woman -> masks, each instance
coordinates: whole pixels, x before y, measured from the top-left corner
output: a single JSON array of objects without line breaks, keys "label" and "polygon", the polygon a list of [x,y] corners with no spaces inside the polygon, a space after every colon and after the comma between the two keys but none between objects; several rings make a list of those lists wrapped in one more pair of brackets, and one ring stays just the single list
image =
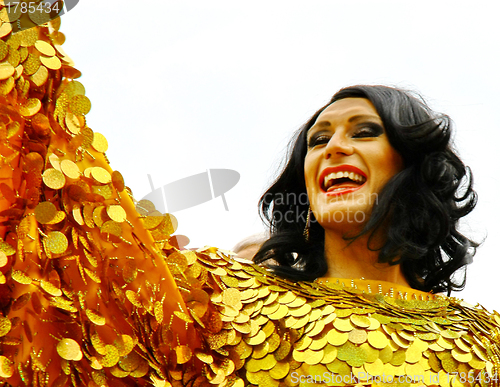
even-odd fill
[{"label": "woman", "polygon": [[[104,153],[108,146],[103,136],[87,127],[85,115],[91,109],[82,84],[73,80],[80,75],[58,44],[63,40],[56,21],[14,35],[7,33],[0,48],[1,102],[2,154],[0,215],[2,219],[0,250],[0,306],[0,378],[7,385],[74,385],[239,386],[252,385],[275,386],[319,384],[338,385],[397,383],[454,386],[464,384],[495,384],[499,355],[500,318],[456,301],[408,287],[440,290],[454,285],[430,271],[449,271],[447,263],[439,265],[440,251],[459,259],[449,267],[461,266],[468,243],[448,224],[422,223],[434,220],[431,209],[446,207],[454,221],[474,205],[468,189],[463,211],[452,200],[428,203],[429,211],[406,226],[399,218],[414,210],[398,203],[404,193],[424,202],[411,188],[418,186],[443,198],[452,198],[448,183],[458,184],[464,173],[449,172],[450,162],[458,172],[462,165],[447,150],[447,130],[430,131],[435,125],[417,127],[409,153],[404,148],[410,141],[391,131],[390,120],[370,90],[403,96],[399,91],[367,87],[364,94],[338,94],[334,103],[319,112],[305,131],[283,176],[292,175],[297,164],[305,163],[304,178],[279,180],[273,187],[273,237],[260,249],[259,260],[274,258],[279,265],[274,270],[284,275],[278,276],[261,267],[239,262],[213,247],[194,252],[179,249],[172,237],[175,228],[169,216],[158,216],[152,204],[142,201],[136,209],[119,173],[110,169]],[[307,191],[317,222],[278,222],[279,205],[276,188],[285,193]],[[441,154],[420,156],[426,134],[450,160],[443,171],[435,166]],[[347,283],[286,280],[305,274],[311,279],[324,275],[357,276]],[[354,225],[330,216],[355,209],[370,220],[356,219]],[[410,271],[418,252],[433,258],[438,264]],[[342,260],[361,252],[368,258],[346,269]],[[362,204],[362,195],[379,197],[378,205]],[[377,256],[395,265],[376,266]],[[421,187],[419,177],[436,174]],[[427,228],[432,230],[415,237],[410,232]],[[357,280],[365,272],[371,280]],[[301,145],[307,139],[307,155]],[[284,202],[286,210],[295,206]]]},{"label": "woman", "polygon": [[[448,116],[435,114],[423,102],[400,90],[382,86],[356,86],[340,90],[328,104],[316,112],[297,134],[288,164],[279,178],[261,199],[261,213],[275,234],[257,254],[257,262],[263,262],[269,254],[281,264],[275,268],[277,273],[294,280],[313,280],[321,276],[355,278],[367,278],[385,280],[429,292],[451,291],[463,288],[465,281],[456,282],[451,278],[454,272],[471,261],[477,245],[459,233],[457,227],[459,219],[472,211],[476,202],[476,195],[472,188],[472,179],[466,181],[467,169],[450,147],[451,126]],[[313,223],[306,225],[305,216],[294,216],[299,221],[290,221],[281,215],[289,213],[313,215]],[[309,238],[300,238],[306,228]],[[347,172],[342,176],[330,175],[338,172]],[[297,259],[292,258],[291,252],[299,254]]]}]

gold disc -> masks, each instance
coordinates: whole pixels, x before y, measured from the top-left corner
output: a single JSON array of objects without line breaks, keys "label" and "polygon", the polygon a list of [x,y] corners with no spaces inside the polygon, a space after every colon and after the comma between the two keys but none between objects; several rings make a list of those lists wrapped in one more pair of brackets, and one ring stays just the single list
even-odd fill
[{"label": "gold disc", "polygon": [[64,187],[66,181],[65,177],[63,173],[53,168],[49,168],[51,169],[48,169],[43,173],[42,178],[46,186],[53,189],[60,189]]}]

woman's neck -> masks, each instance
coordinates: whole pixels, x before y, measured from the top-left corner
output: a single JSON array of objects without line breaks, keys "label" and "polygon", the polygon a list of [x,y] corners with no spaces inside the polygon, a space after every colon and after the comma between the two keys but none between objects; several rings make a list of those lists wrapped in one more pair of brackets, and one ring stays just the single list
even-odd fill
[{"label": "woman's neck", "polygon": [[401,269],[400,265],[392,265],[378,262],[379,251],[373,251],[368,248],[368,236],[364,235],[353,241],[346,240],[339,234],[325,230],[325,259],[327,260],[328,270],[325,277],[348,278],[358,279],[361,278],[391,282],[397,284],[410,287]]}]

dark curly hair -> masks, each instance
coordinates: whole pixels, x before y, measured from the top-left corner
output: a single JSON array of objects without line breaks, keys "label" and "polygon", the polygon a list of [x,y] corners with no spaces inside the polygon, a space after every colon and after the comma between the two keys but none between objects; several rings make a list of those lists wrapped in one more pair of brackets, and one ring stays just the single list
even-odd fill
[{"label": "dark curly hair", "polygon": [[371,101],[382,120],[390,143],[404,159],[404,169],[393,177],[381,191],[368,221],[361,232],[355,238],[366,234],[371,237],[381,227],[387,227],[387,240],[379,250],[379,263],[400,264],[407,280],[413,288],[425,291],[440,292],[464,289],[465,275],[459,280],[452,275],[458,270],[471,262],[478,244],[461,234],[457,228],[460,219],[472,211],[477,201],[477,196],[473,188],[472,174],[453,150],[450,143],[451,133],[451,122],[449,116],[434,113],[421,98],[402,90],[385,86],[371,86],[361,85],[340,89],[328,103],[314,114],[309,121],[298,130],[290,143],[286,165],[278,178],[259,200],[260,215],[270,228],[271,236],[263,245],[253,260],[268,266],[277,274],[295,281],[312,281],[326,274],[327,264],[324,255],[324,229],[316,222],[311,222],[309,242],[303,236],[309,204],[307,198],[304,174],[304,161],[307,151],[307,133],[323,110],[333,102],[346,98],[365,98]]}]

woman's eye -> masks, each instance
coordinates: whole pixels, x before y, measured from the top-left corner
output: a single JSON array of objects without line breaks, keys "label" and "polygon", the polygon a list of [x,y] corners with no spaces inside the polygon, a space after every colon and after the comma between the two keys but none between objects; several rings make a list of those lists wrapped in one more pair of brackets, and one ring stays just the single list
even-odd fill
[{"label": "woman's eye", "polygon": [[327,144],[329,141],[331,137],[326,135],[321,135],[317,136],[314,136],[308,140],[308,147],[310,148],[314,147],[318,145]]},{"label": "woman's eye", "polygon": [[381,126],[377,125],[373,125],[363,126],[356,130],[353,135],[354,138],[379,137],[383,132],[383,128]]}]

